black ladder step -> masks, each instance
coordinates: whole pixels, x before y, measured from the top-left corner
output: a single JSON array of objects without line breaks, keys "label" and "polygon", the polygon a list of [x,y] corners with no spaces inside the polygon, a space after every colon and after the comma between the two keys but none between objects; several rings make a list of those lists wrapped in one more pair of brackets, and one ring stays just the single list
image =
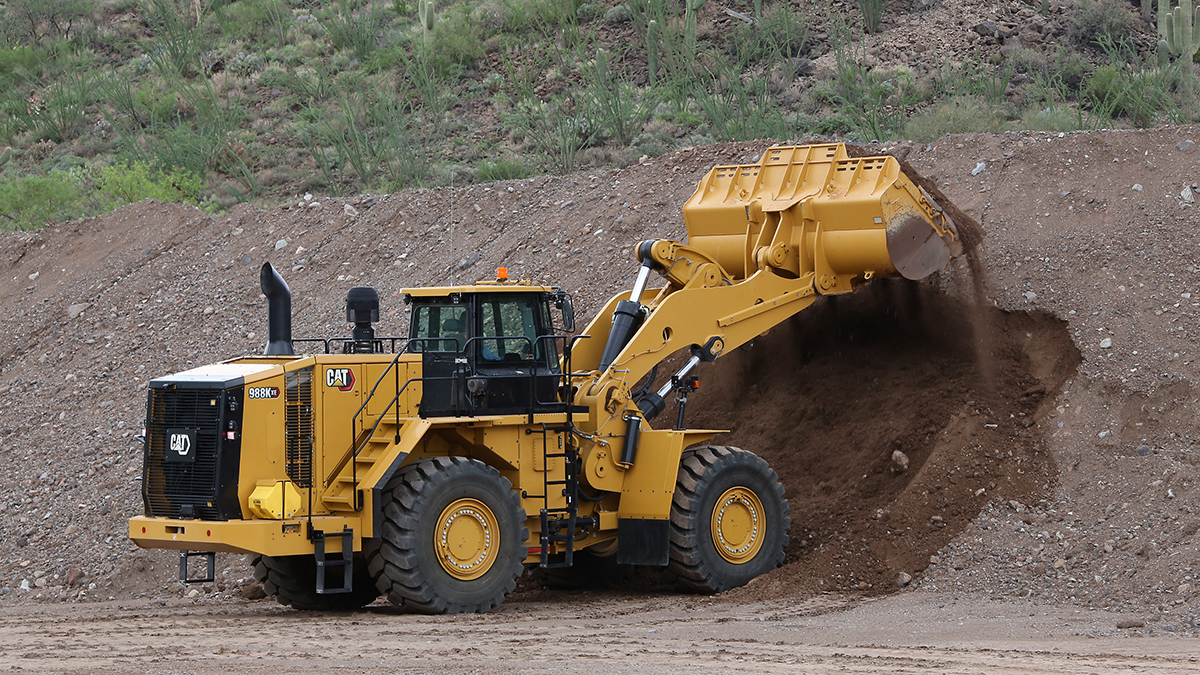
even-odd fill
[{"label": "black ladder step", "polygon": [[[353,564],[353,531],[345,526],[342,532],[330,534],[319,530],[310,530],[309,536],[314,545],[314,553],[316,561],[316,593],[321,594],[339,594],[352,592]],[[326,558],[325,541],[327,537],[340,537],[342,541],[342,550],[337,553],[337,558]],[[330,588],[326,586],[326,569],[335,568],[342,568],[343,577],[341,586]]]}]

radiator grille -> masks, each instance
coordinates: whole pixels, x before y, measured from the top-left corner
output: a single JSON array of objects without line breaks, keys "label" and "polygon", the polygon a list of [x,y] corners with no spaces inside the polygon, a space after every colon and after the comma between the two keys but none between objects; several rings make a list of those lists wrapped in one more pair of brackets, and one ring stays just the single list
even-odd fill
[{"label": "radiator grille", "polygon": [[[224,398],[220,390],[151,389],[149,393],[147,424],[147,440],[144,485],[147,515],[155,517],[188,517],[221,520],[217,504],[221,410]],[[195,458],[190,463],[167,461],[168,430],[187,429],[196,431]]]},{"label": "radiator grille", "polygon": [[312,388],[313,365],[287,374],[285,402],[286,470],[291,481],[299,487],[311,487],[312,479],[313,423]]}]

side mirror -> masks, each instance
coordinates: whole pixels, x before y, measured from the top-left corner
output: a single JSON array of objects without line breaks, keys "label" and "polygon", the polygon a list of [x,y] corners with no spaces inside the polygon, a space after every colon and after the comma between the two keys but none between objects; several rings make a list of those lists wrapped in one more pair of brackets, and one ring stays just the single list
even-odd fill
[{"label": "side mirror", "polygon": [[569,294],[559,291],[556,297],[556,306],[560,309],[564,323],[563,328],[568,333],[574,332],[575,328],[575,315]]}]

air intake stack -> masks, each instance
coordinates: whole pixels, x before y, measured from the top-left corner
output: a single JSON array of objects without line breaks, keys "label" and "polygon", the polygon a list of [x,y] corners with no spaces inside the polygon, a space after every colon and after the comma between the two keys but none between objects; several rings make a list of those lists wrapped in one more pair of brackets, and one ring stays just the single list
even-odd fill
[{"label": "air intake stack", "polygon": [[377,291],[370,287],[353,287],[348,292],[346,299],[347,321],[355,324],[352,333],[352,342],[346,345],[346,353],[372,353],[376,352],[375,337],[375,332],[371,322],[379,322],[379,297]]}]

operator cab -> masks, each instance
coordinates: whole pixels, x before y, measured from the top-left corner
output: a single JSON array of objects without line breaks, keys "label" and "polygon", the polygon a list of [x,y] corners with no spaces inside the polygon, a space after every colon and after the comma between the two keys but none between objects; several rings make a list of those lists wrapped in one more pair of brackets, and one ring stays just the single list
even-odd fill
[{"label": "operator cab", "polygon": [[[511,283],[496,282],[465,287],[406,289],[405,301],[412,304],[409,351],[423,355],[423,393],[419,412],[422,417],[529,414],[564,410],[557,394],[562,381],[558,348],[564,332],[574,328],[569,296],[555,288],[530,286],[527,282]],[[550,307],[560,308],[564,325],[556,332]]]}]

